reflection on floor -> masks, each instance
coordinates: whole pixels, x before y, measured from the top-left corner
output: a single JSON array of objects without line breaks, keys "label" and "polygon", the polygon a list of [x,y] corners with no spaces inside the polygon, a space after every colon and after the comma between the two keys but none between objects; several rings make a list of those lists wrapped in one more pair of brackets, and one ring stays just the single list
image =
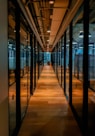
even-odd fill
[{"label": "reflection on floor", "polygon": [[31,97],[27,113],[23,122],[20,130],[18,136],[73,136],[78,135],[76,136],[81,136],[81,133],[79,128],[75,120],[71,110],[69,106],[63,93],[63,91],[59,85],[55,75],[51,66],[45,66],[43,70],[36,89],[33,96]]}]

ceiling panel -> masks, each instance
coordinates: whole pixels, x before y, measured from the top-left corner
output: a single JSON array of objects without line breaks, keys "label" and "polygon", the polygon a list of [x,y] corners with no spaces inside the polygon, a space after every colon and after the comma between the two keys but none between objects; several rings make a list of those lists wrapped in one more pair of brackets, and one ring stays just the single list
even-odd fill
[{"label": "ceiling panel", "polygon": [[[58,32],[58,31],[63,19],[68,7],[69,1],[70,0],[63,0],[65,1],[59,0],[55,0],[53,11],[52,20],[51,27],[50,40],[49,44],[52,45],[53,45],[53,43],[56,37],[56,35]],[[55,36],[52,36],[53,35]]]}]

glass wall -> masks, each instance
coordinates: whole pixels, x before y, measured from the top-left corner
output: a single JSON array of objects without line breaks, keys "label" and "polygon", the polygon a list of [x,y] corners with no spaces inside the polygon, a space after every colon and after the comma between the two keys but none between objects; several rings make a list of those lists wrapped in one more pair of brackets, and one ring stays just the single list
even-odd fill
[{"label": "glass wall", "polygon": [[36,38],[35,49],[35,87],[36,87],[38,79],[38,43]]},{"label": "glass wall", "polygon": [[[89,39],[88,50],[88,80],[87,86],[83,83],[87,82],[86,81],[85,77],[82,76],[85,75],[87,76],[83,70],[85,65],[85,62],[83,62],[85,54],[83,54],[86,49],[87,46],[83,45],[85,44],[85,40],[84,36],[87,38],[84,34],[86,34],[84,30],[85,30],[84,23],[85,21],[83,17],[84,13],[83,8],[84,10],[84,5],[81,6],[75,16],[72,22],[72,66],[72,103],[71,107],[75,117],[80,127],[83,132],[86,131],[86,136],[95,136],[95,130],[94,132],[95,124],[95,78],[94,80],[95,76],[95,16],[94,18],[95,10],[95,2],[92,0],[90,0],[89,3],[90,10],[89,15],[89,31],[88,35]],[[64,54],[66,53],[66,59],[65,57],[66,65],[66,95],[69,96],[69,77],[69,67],[69,44],[69,29],[66,30],[66,51],[65,53],[64,50],[64,46],[65,42],[63,42],[61,41],[61,59],[62,71],[60,72],[59,68],[60,64],[60,51],[59,42],[54,49],[52,54],[52,58],[53,66],[59,79],[60,79],[60,73],[61,73],[62,79],[62,84],[63,90],[65,86],[64,83]],[[84,130],[82,129],[85,129],[87,125],[88,122],[88,129]],[[60,40],[65,39],[65,34],[64,37]],[[88,104],[87,101],[84,99],[86,99],[88,98]],[[88,107],[88,111],[86,113],[86,111]],[[87,87],[88,85],[88,92],[87,91]],[[88,96],[87,97],[87,92],[88,94]],[[84,114],[85,112],[85,116]]]},{"label": "glass wall", "polygon": [[52,55],[51,60],[53,67],[54,70],[58,79],[59,83],[62,87],[64,90],[64,38],[62,35],[62,37],[55,47],[54,48],[51,54]]},{"label": "glass wall", "polygon": [[[57,75],[57,79],[59,75],[58,76],[59,72],[59,43],[57,43],[56,50],[57,51],[56,54],[56,60],[57,68],[56,66],[57,70],[56,68]],[[58,80],[59,80],[59,79],[58,78]]]},{"label": "glass wall", "polygon": [[[44,54],[42,49],[38,43],[36,37],[33,32],[30,28],[22,12],[20,11],[19,6],[15,1],[9,0],[8,3],[8,61],[9,69],[8,67],[9,83],[9,122],[10,136],[14,135],[15,131],[19,129],[21,122],[25,115],[27,108],[30,96],[30,91],[32,95],[33,93],[33,92],[36,87],[38,79],[38,75],[40,76],[44,63]],[[20,30],[19,28],[20,25]],[[31,86],[31,90],[30,88]]]},{"label": "glass wall", "polygon": [[27,100],[28,98],[27,102],[29,102],[30,96],[30,91],[31,93],[30,86],[30,75],[31,71],[30,73],[31,67],[31,47],[29,42],[28,44],[27,55],[28,61],[27,59],[28,64],[28,68],[27,77],[27,88],[28,86],[27,91],[28,89],[27,94]]},{"label": "glass wall", "polygon": [[61,38],[59,41],[59,58],[58,56],[59,60],[59,83],[61,86],[61,76],[62,72],[61,69]]},{"label": "glass wall", "polygon": [[82,111],[83,105],[83,47],[84,49],[83,40],[84,35],[83,30],[83,7],[80,7],[80,8],[75,16],[73,20],[73,26],[72,41],[72,100],[73,110],[75,111],[77,118],[80,124],[81,122],[82,124],[82,113],[83,109]]},{"label": "glass wall", "polygon": [[9,67],[8,71],[9,77],[9,129],[10,135],[12,135],[14,130],[15,130],[16,124],[16,80],[15,76],[16,64],[16,43],[15,28],[15,9],[16,11],[15,7],[11,1],[8,1],[9,8],[8,9],[8,57]]},{"label": "glass wall", "polygon": [[20,23],[20,93],[21,109],[21,118],[23,118],[25,114],[28,104],[28,102],[30,95],[30,86],[29,88],[30,82],[30,61],[31,63],[30,56],[31,52],[30,41],[30,35],[28,31],[29,31],[28,29],[28,25],[23,15],[21,13],[20,18],[21,22]]},{"label": "glass wall", "polygon": [[[16,29],[17,24],[16,15],[16,10],[15,2],[12,2],[11,0],[9,1],[8,2],[8,61],[9,66],[8,70],[9,80],[9,124],[10,136],[13,135],[14,135],[14,133],[18,124],[17,125],[18,120],[17,111],[18,108],[16,107],[20,107],[22,108],[18,110],[21,110],[21,120],[24,116],[28,105],[28,103],[30,96],[30,78],[31,56],[30,38],[29,29],[30,31],[30,29],[22,13],[20,13],[20,32],[19,30],[20,36],[20,59],[19,57],[20,63],[20,90],[19,89],[20,95],[20,103],[17,102],[19,99],[17,95],[17,91],[19,87],[17,89],[17,81],[19,78],[16,74],[17,72],[17,65],[19,65],[18,63],[16,66],[17,57],[18,59],[17,53],[16,42],[17,44]],[[19,103],[18,104],[18,105],[15,104]],[[19,64],[19,61],[18,62]],[[20,111],[19,112],[20,114]],[[19,122],[20,124],[20,121]]]},{"label": "glass wall", "polygon": [[58,76],[58,69],[57,71],[58,67],[58,46],[56,44],[55,49],[55,68],[56,76]]},{"label": "glass wall", "polygon": [[38,77],[38,43],[37,41],[36,48],[36,83],[37,85]]},{"label": "glass wall", "polygon": [[59,40],[57,47],[57,63],[58,61],[57,65],[58,63],[57,68],[57,73],[59,84],[60,82],[60,73],[61,75],[60,71],[61,73],[60,60],[60,42]]},{"label": "glass wall", "polygon": [[33,82],[34,80],[33,85],[33,90],[35,90],[36,84],[36,62],[35,51],[36,49],[35,48],[36,40],[34,35],[34,39],[33,50]]}]

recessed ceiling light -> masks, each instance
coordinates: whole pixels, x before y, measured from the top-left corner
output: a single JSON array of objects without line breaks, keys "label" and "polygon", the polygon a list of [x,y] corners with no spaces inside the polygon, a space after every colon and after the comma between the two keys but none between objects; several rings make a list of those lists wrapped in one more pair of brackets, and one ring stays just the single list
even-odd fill
[{"label": "recessed ceiling light", "polygon": [[49,2],[49,4],[54,4],[54,2],[55,1],[51,0]]},{"label": "recessed ceiling light", "polygon": [[26,39],[27,42],[30,40]]},{"label": "recessed ceiling light", "polygon": [[16,33],[16,30],[14,30],[14,33]]},{"label": "recessed ceiling light", "polygon": [[46,31],[49,33],[52,31],[48,30]]}]

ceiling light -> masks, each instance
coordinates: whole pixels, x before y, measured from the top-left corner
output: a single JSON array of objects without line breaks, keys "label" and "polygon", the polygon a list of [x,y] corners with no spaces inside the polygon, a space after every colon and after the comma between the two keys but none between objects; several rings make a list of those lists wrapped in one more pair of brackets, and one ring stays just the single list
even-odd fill
[{"label": "ceiling light", "polygon": [[82,49],[84,47],[81,46],[78,48]]},{"label": "ceiling light", "polygon": [[79,44],[75,41],[73,41],[72,44]]},{"label": "ceiling light", "polygon": [[49,33],[52,31],[48,30],[46,31]]},{"label": "ceiling light", "polygon": [[91,37],[91,34],[89,32],[89,37]]},{"label": "ceiling light", "polygon": [[[83,38],[84,34],[84,32],[82,31],[80,31],[79,36],[79,38]],[[91,34],[89,32],[89,37],[91,37]]]},{"label": "ceiling light", "polygon": [[51,0],[49,2],[49,4],[54,4],[54,2],[55,1]]},{"label": "ceiling light", "polygon": [[82,32],[84,31],[80,31],[79,36],[79,38],[83,38],[84,33]]},{"label": "ceiling light", "polygon": [[26,39],[27,42],[30,40]]},{"label": "ceiling light", "polygon": [[16,30],[14,28],[14,33],[16,33]]}]

